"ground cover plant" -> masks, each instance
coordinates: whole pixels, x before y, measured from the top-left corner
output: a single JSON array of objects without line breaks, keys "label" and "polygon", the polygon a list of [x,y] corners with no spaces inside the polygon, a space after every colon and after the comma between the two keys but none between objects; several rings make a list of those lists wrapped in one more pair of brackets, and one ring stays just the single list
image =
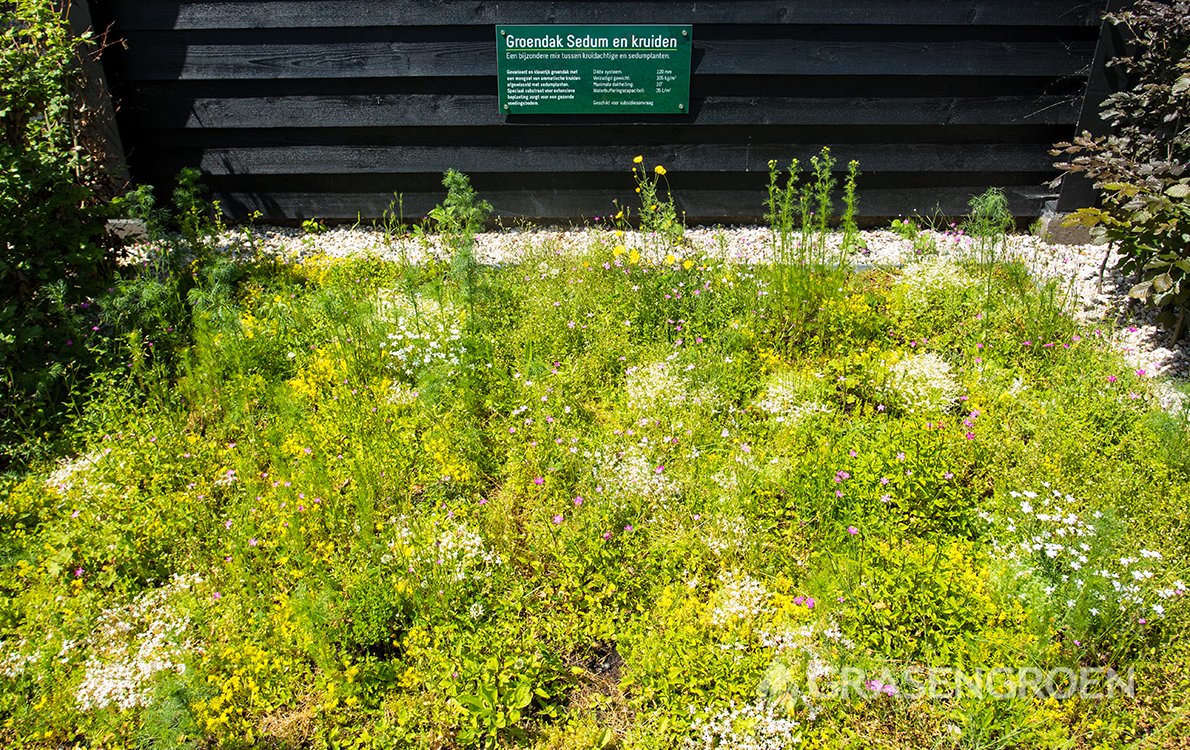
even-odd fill
[{"label": "ground cover plant", "polygon": [[[816,162],[809,174],[774,175],[770,256],[746,263],[693,254],[668,208],[650,235],[617,225],[577,248],[544,233],[513,263],[480,265],[473,251],[487,208],[462,174],[448,173],[444,203],[416,232],[387,221],[384,240],[396,258],[309,256],[297,263],[211,253],[212,224],[189,177],[175,199],[185,236],[154,238],[155,261],[136,268],[97,314],[108,316],[87,343],[107,365],[69,431],[70,456],[11,481],[0,503],[0,742],[9,748],[786,747],[1120,747],[1139,740],[1171,746],[1186,735],[1189,440],[1184,412],[1162,410],[1148,374],[1125,368],[1104,331],[1081,327],[1066,314],[1057,282],[1038,281],[1004,249],[1001,197],[980,197],[964,230],[934,240],[961,245],[960,253],[923,253],[905,267],[856,269],[826,241],[827,223],[812,207],[830,174]],[[650,212],[664,171],[639,159],[635,173]],[[150,193],[134,198],[153,217]]]}]

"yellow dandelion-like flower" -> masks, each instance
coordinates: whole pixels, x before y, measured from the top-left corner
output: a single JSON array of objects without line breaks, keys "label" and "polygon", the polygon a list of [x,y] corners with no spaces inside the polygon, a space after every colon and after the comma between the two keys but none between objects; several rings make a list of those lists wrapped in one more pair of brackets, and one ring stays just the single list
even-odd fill
[{"label": "yellow dandelion-like flower", "polygon": [[623,254],[626,252],[626,248],[622,245],[616,245],[613,249],[613,256],[618,256]]},{"label": "yellow dandelion-like flower", "polygon": [[629,255],[629,263],[634,264],[639,263],[641,257],[639,252],[636,250],[632,250]]},{"label": "yellow dandelion-like flower", "polygon": [[662,165],[658,165],[654,167],[654,172],[658,175],[666,175],[666,169]]},{"label": "yellow dandelion-like flower", "polygon": [[642,155],[638,155],[633,158],[633,163],[638,164],[639,164],[643,162],[643,157]]},{"label": "yellow dandelion-like flower", "polygon": [[683,267],[685,270],[689,270],[693,267],[694,263],[692,260],[686,259],[688,260],[683,261]]},{"label": "yellow dandelion-like flower", "polygon": [[616,214],[614,218],[618,220],[623,218],[623,211],[621,210],[616,213]]},{"label": "yellow dandelion-like flower", "polygon": [[666,264],[671,265],[675,263],[677,258],[672,254],[668,254],[665,259]]}]

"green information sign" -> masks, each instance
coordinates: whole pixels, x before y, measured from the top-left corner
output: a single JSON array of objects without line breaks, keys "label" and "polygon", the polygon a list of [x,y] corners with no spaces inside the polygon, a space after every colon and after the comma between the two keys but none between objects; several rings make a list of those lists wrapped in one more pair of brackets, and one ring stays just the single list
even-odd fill
[{"label": "green information sign", "polygon": [[692,29],[690,25],[501,25],[496,27],[499,107],[505,114],[683,114],[689,111]]}]

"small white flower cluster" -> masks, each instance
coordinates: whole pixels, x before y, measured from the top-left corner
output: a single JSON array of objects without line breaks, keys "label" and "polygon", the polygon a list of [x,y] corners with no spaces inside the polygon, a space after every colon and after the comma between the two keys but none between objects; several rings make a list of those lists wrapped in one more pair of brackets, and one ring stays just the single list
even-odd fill
[{"label": "small white flower cluster", "polygon": [[445,570],[453,581],[462,582],[470,575],[476,577],[488,577],[491,573],[491,567],[502,565],[502,559],[497,553],[488,548],[482,536],[463,525],[459,525],[443,530],[437,537],[432,546],[422,551],[420,558],[422,562],[428,562],[438,566]]},{"label": "small white flower cluster", "polygon": [[961,387],[951,373],[951,365],[941,357],[931,352],[911,354],[889,366],[885,387],[888,397],[909,411],[915,413],[943,411],[957,403],[961,394]]},{"label": "small white flower cluster", "polygon": [[657,408],[676,407],[685,404],[689,398],[687,381],[678,373],[674,372],[668,361],[659,361],[644,366],[627,368],[625,388],[629,408],[642,411],[646,411]]},{"label": "small white flower cluster", "polygon": [[[1096,510],[1089,522],[1078,512],[1081,504],[1074,496],[1051,489],[1046,493],[1027,491],[1009,493],[1019,504],[1019,517],[1006,523],[1006,531],[1020,538],[1008,551],[1009,557],[1034,569],[1044,568],[1048,572],[1049,584],[1043,589],[1048,597],[1069,583],[1074,589],[1063,602],[1072,609],[1089,592],[1090,600],[1089,614],[1096,617],[1109,605],[1123,612],[1131,610],[1142,617],[1164,615],[1164,605],[1149,602],[1155,596],[1164,599],[1186,592],[1179,580],[1168,588],[1156,589],[1151,582],[1155,574],[1151,566],[1163,558],[1160,552],[1143,548],[1136,556],[1107,559],[1098,521],[1103,515]],[[1114,602],[1102,592],[1111,589]]]},{"label": "small white flower cluster", "polygon": [[223,469],[217,474],[213,484],[216,486],[228,487],[236,483],[238,479],[236,469]]},{"label": "small white flower cluster", "polygon": [[804,684],[811,685],[817,684],[835,674],[836,670],[823,654],[822,648],[833,643],[849,652],[856,651],[856,644],[844,636],[836,622],[830,621],[824,625],[810,624],[795,629],[785,628],[773,631],[763,629],[757,633],[761,646],[772,650],[776,658],[771,666],[761,687],[762,694],[787,706],[796,705],[804,711],[807,719],[813,721],[821,712],[821,706],[815,704],[809,693],[796,689],[794,673],[790,671],[789,665],[800,664],[800,672],[804,674]]},{"label": "small white flower cluster", "polygon": [[94,494],[101,489],[96,484],[92,475],[96,466],[111,452],[111,448],[107,447],[67,461],[62,461],[59,465],[46,479],[46,485],[64,496],[74,489],[80,490],[84,494]]},{"label": "small white flower cluster", "polygon": [[692,750],[699,748],[707,750],[718,748],[730,748],[734,750],[784,750],[801,742],[800,736],[796,733],[800,723],[788,717],[783,707],[762,701],[738,706],[733,702],[727,707],[705,718],[696,718],[691,727],[692,736],[686,739],[686,747]]},{"label": "small white flower cluster", "polygon": [[381,290],[380,309],[382,316],[394,329],[380,345],[392,359],[391,366],[404,375],[414,377],[419,370],[441,364],[456,368],[460,365],[460,357],[466,350],[462,343],[461,314],[452,308],[443,306],[428,298],[419,300],[416,307],[404,296],[392,290]]},{"label": "small white flower cluster", "polygon": [[420,395],[418,391],[413,389],[404,383],[398,382],[394,382],[388,390],[387,396],[387,400],[390,404],[398,406],[410,406],[416,403]]},{"label": "small white flower cluster", "polygon": [[23,675],[26,671],[28,666],[38,660],[39,656],[35,651],[26,654],[25,650],[28,646],[27,640],[22,638],[14,644],[9,645],[7,641],[0,641],[0,676],[9,679],[15,679]]},{"label": "small white flower cluster", "polygon": [[152,680],[157,674],[168,671],[184,672],[185,666],[183,659],[193,645],[183,637],[189,625],[189,617],[178,613],[171,599],[200,581],[196,576],[175,576],[169,584],[141,595],[129,605],[110,608],[101,613],[95,630],[86,643],[92,653],[85,663],[85,674],[75,693],[76,703],[82,711],[94,711],[115,705],[120,711],[147,706],[151,698]]},{"label": "small white flower cluster", "polygon": [[724,628],[741,620],[747,620],[760,616],[769,612],[770,593],[763,584],[750,576],[725,572],[719,575],[721,586],[715,597],[715,606],[711,612],[711,623]]},{"label": "small white flower cluster", "polygon": [[750,542],[752,528],[743,516],[728,517],[716,515],[708,519],[701,529],[704,541],[711,552],[718,557],[744,550]]},{"label": "small white flower cluster", "polygon": [[902,269],[901,282],[905,302],[910,311],[923,312],[942,298],[952,296],[974,285],[974,280],[951,259],[936,257],[908,264]]},{"label": "small white flower cluster", "polygon": [[711,482],[726,494],[733,495],[738,492],[739,486],[739,478],[737,472],[733,469],[729,467],[716,472],[711,478]]},{"label": "small white flower cluster", "polygon": [[678,493],[678,485],[666,475],[663,466],[653,463],[635,446],[631,446],[627,450],[609,455],[599,451],[593,452],[593,472],[596,483],[614,498],[621,501],[628,498],[641,498],[652,506],[664,508]]},{"label": "small white flower cluster", "polygon": [[774,417],[774,421],[778,423],[788,422],[796,424],[810,414],[821,413],[830,413],[832,410],[830,406],[815,400],[804,399],[798,391],[797,384],[789,375],[776,377],[768,386],[762,398],[756,402],[756,407]]}]

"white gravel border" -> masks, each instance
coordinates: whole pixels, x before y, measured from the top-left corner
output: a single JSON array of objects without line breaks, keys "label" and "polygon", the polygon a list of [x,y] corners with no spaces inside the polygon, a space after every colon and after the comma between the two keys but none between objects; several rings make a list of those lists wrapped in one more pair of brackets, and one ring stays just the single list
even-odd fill
[{"label": "white gravel border", "polygon": [[[1109,250],[1103,245],[1052,245],[1032,235],[1009,235],[1001,254],[1022,260],[1036,277],[1063,279],[1075,318],[1092,325],[1099,324],[1131,366],[1148,374],[1185,378],[1190,372],[1190,359],[1185,342],[1173,350],[1165,346],[1169,333],[1154,323],[1154,312],[1127,299],[1128,281],[1113,268],[1118,257],[1113,251],[1101,278],[1100,269]],[[402,241],[388,241],[381,230],[371,227],[337,227],[313,234],[287,227],[261,226],[229,230],[220,237],[219,248],[238,258],[253,254],[293,263],[318,254],[337,258],[369,253],[385,259],[419,262],[428,254],[444,258],[444,250],[436,237],[407,237]],[[508,264],[531,254],[577,252],[620,244],[650,256],[659,254],[660,241],[631,230],[618,235],[608,228],[516,228],[482,233],[477,237],[476,254],[481,263]],[[717,228],[697,227],[686,230],[681,255],[750,263],[763,261],[770,252],[770,229],[757,226]],[[910,241],[889,230],[873,230],[860,233],[865,250],[852,254],[848,261],[859,266],[896,267],[921,257]],[[940,257],[964,258],[971,253],[971,239],[956,232],[941,233],[928,231]],[[153,251],[150,244],[133,246],[129,261],[143,260]],[[837,231],[828,238],[828,247],[837,250],[842,238]]]}]

